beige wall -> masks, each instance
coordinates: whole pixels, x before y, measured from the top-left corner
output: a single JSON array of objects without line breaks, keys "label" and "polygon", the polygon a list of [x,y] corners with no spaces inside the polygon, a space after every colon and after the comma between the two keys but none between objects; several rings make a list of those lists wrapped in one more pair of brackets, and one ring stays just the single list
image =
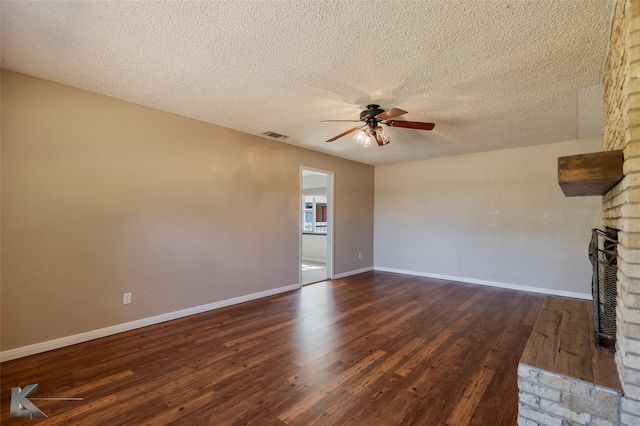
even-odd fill
[{"label": "beige wall", "polygon": [[[300,166],[306,166],[335,172],[335,274],[343,274],[373,266],[373,168],[304,149],[19,74],[2,71],[2,206],[1,225],[2,267],[1,342],[3,351],[205,304],[297,284],[299,279]],[[133,304],[122,305],[124,292],[132,292]]]},{"label": "beige wall", "polygon": [[557,157],[601,150],[602,139],[592,139],[489,152],[379,167],[375,168],[375,267],[488,284],[527,287],[571,295],[589,295],[591,271],[587,250],[592,228],[601,227],[600,197],[582,197],[566,198],[557,183]]}]

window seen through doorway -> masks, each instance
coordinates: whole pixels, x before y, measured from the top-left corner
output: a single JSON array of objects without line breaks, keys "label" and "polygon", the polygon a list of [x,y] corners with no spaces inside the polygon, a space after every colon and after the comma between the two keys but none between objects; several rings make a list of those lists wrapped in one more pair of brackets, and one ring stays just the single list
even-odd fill
[{"label": "window seen through doorway", "polygon": [[327,230],[327,195],[306,195],[302,197],[303,221],[303,232],[308,233],[326,234]]}]

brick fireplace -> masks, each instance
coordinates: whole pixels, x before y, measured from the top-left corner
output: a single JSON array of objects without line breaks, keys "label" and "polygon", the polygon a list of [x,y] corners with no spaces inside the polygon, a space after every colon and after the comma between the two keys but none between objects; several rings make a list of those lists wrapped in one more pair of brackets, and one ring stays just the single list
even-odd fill
[{"label": "brick fireplace", "polygon": [[617,324],[616,364],[623,390],[620,408],[620,423],[640,425],[640,1],[630,0],[618,0],[613,17],[609,57],[607,61],[603,83],[604,93],[604,151],[622,150],[624,155],[623,172],[625,177],[603,197],[603,226],[618,229]]},{"label": "brick fireplace", "polygon": [[[563,371],[554,371],[553,362],[540,368],[540,351],[546,349],[532,345],[538,353],[525,350],[518,372],[518,381],[520,392],[519,425],[640,425],[640,0],[617,0],[613,16],[609,53],[603,79],[604,127],[603,131],[604,151],[623,151],[623,178],[602,197],[603,227],[617,230],[616,314],[616,329],[615,358],[610,354],[607,362],[601,365],[610,365],[607,384]],[[575,321],[579,301],[550,300],[540,312],[550,318],[567,313]],[[542,330],[540,342],[544,342],[555,333]],[[605,357],[595,348],[593,365]],[[535,327],[529,342],[536,341]],[[553,349],[548,357],[555,357],[555,344]],[[577,346],[572,348],[576,354],[581,351]],[[557,304],[569,304],[568,309]]]}]

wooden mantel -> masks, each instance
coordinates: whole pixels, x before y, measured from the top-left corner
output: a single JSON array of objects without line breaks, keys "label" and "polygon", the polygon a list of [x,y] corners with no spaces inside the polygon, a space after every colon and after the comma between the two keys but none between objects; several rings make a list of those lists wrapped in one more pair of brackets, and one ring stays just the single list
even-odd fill
[{"label": "wooden mantel", "polygon": [[623,154],[621,150],[609,151],[562,157],[558,157],[558,182],[566,197],[581,196],[603,195],[607,192],[618,182],[623,178]]}]

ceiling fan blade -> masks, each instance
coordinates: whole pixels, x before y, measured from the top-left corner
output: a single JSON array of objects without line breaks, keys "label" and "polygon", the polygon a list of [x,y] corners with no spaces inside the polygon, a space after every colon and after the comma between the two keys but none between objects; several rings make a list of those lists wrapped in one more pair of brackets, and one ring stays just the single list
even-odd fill
[{"label": "ceiling fan blade", "polygon": [[336,140],[359,129],[363,126],[358,126],[340,134],[332,138],[327,140],[326,142],[331,142]]},{"label": "ceiling fan blade", "polygon": [[386,120],[395,117],[402,115],[407,113],[408,112],[401,109],[396,108],[392,108],[377,115],[376,118],[378,118],[382,120]]},{"label": "ceiling fan blade", "polygon": [[322,120],[319,122],[359,122],[362,120]]},{"label": "ceiling fan blade", "polygon": [[390,120],[383,123],[391,127],[397,127],[417,129],[424,130],[431,130],[435,127],[434,123],[419,122],[411,121],[402,121]]}]

